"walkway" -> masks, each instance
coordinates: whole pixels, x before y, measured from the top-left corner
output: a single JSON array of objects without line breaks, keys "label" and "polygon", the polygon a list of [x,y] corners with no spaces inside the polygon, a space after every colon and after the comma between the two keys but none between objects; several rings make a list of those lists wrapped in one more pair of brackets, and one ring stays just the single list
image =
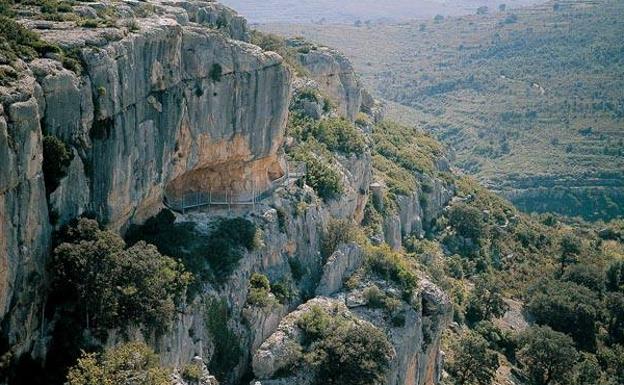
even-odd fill
[{"label": "walkway", "polygon": [[253,183],[251,192],[235,193],[230,190],[214,192],[211,189],[207,192],[191,192],[184,194],[181,198],[177,198],[168,197],[165,193],[164,200],[164,204],[171,210],[183,213],[187,211],[204,207],[217,206],[223,207],[227,206],[228,210],[233,206],[252,206],[254,211],[256,204],[270,197],[277,188],[288,185],[304,176],[306,172],[305,162],[287,162],[286,173],[281,177],[271,182],[270,187],[262,192],[258,191]]}]

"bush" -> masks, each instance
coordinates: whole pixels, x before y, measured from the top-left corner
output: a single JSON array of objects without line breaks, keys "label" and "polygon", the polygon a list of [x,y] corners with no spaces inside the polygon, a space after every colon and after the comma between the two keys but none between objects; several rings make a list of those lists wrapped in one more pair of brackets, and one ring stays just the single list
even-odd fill
[{"label": "bush", "polygon": [[67,169],[73,159],[73,155],[67,145],[57,137],[49,135],[43,137],[43,162],[42,166],[47,194],[50,194],[58,188],[60,181],[66,175]]},{"label": "bush", "polygon": [[19,58],[29,61],[33,59],[44,55],[50,52],[60,53],[61,51],[59,47],[41,40],[38,34],[21,25],[11,17],[12,11],[5,2],[4,9],[4,15],[0,15],[0,48],[7,56],[11,60]]},{"label": "bush", "polygon": [[223,71],[222,67],[219,63],[214,63],[211,68],[209,72],[209,77],[215,82],[220,82],[222,77]]},{"label": "bush", "polygon": [[[249,220],[242,218],[221,218],[216,221],[214,228],[209,235],[196,231],[194,223],[175,223],[175,215],[168,210],[163,210],[156,216],[149,219],[141,226],[131,226],[127,233],[127,239],[130,244],[142,240],[155,244],[161,253],[181,259],[186,267],[201,280],[213,279],[217,282],[224,282],[234,270],[243,256],[244,250],[253,250],[256,246],[256,226]],[[193,291],[199,290],[199,282],[196,282]]]},{"label": "bush", "polygon": [[601,306],[596,294],[589,289],[572,282],[563,282],[555,280],[545,280],[530,288],[525,308],[534,316],[537,324],[550,326],[554,330],[568,334],[573,338],[579,348],[588,351],[595,351],[596,347],[597,322],[602,311]]},{"label": "bush", "polygon": [[304,333],[304,344],[307,345],[323,338],[327,335],[333,322],[329,314],[324,309],[317,305],[313,305],[308,312],[304,313],[297,321],[297,325]]},{"label": "bush", "polygon": [[303,314],[297,321],[297,325],[304,333],[303,345],[307,350],[306,359],[316,370],[315,384],[356,385],[362,385],[383,384],[393,354],[393,350],[386,336],[378,329],[368,323],[345,318],[341,315],[331,315],[324,309],[317,305],[312,305],[309,311]]},{"label": "bush", "polygon": [[367,323],[354,322],[341,324],[334,329],[316,348],[322,352],[319,356],[323,357],[317,364],[319,370],[316,380],[317,385],[383,385],[386,380],[385,376],[389,368],[394,351],[385,334],[375,327]]},{"label": "bush", "polygon": [[449,363],[448,362],[449,371],[452,375],[456,384],[461,384],[490,385],[495,376],[499,366],[499,362],[497,354],[489,349],[487,341],[477,333],[469,331],[462,336],[457,343]]},{"label": "bush", "polygon": [[228,325],[228,320],[230,316],[227,304],[224,300],[213,298],[207,298],[205,302],[207,311],[206,309],[205,325],[211,336],[214,347],[214,351],[207,369],[221,379],[226,379],[231,372],[232,368],[236,366],[241,357],[242,351],[240,339],[232,329]]},{"label": "bush", "polygon": [[508,305],[504,302],[502,290],[503,285],[499,280],[492,276],[483,276],[478,279],[472,292],[469,299],[465,315],[466,319],[471,325],[483,320],[489,320],[494,317],[502,317],[508,309]]},{"label": "bush", "polygon": [[400,300],[389,296],[375,285],[365,288],[363,293],[364,297],[367,301],[368,306],[372,308],[380,308],[385,309],[388,313],[393,314],[400,308],[401,304]]},{"label": "bush", "polygon": [[274,302],[271,300],[270,293],[271,289],[269,280],[267,276],[262,274],[257,273],[253,273],[250,279],[249,286],[249,292],[247,300],[248,303],[254,306],[261,307],[265,307],[270,305]]},{"label": "bush", "polygon": [[67,377],[67,385],[139,384],[144,385],[170,385],[171,370],[160,367],[159,358],[149,347],[139,342],[131,342],[113,348],[100,355],[85,352],[75,365],[69,369]]},{"label": "bush", "polygon": [[347,219],[332,219],[329,222],[326,230],[323,235],[322,240],[321,254],[325,260],[331,256],[340,245],[350,243],[355,241],[357,237],[357,227],[353,222]]},{"label": "bush", "polygon": [[604,293],[605,289],[605,275],[600,267],[592,265],[582,264],[576,264],[568,267],[565,271],[562,280],[576,283],[577,284],[588,288],[594,292],[600,294]]},{"label": "bush", "polygon": [[160,333],[167,329],[175,313],[175,304],[180,301],[190,279],[190,274],[186,273],[182,265],[170,258],[160,254],[154,246],[140,242],[126,249],[124,241],[117,235],[109,231],[100,230],[96,221],[84,218],[80,218],[61,235],[63,242],[54,249],[52,260],[52,269],[54,285],[61,293],[66,293],[65,300],[69,303],[75,303],[88,328],[93,328],[103,334],[110,328],[140,325]]},{"label": "bush", "polygon": [[321,120],[315,128],[315,131],[311,133],[318,141],[325,144],[329,150],[343,153],[349,155],[353,154],[358,155],[363,153],[366,147],[363,134],[347,120],[342,118],[328,118],[330,119]]},{"label": "bush", "polygon": [[320,198],[326,201],[336,198],[342,193],[344,189],[341,178],[337,171],[327,162],[323,159],[309,154],[302,159],[306,165],[306,169],[305,182],[316,191]]},{"label": "bush", "polygon": [[528,329],[521,335],[520,343],[522,347],[517,354],[518,360],[522,367],[522,371],[533,385],[564,384],[568,384],[573,371],[571,370],[576,362],[578,354],[574,347],[572,339],[564,334],[555,331],[548,327],[535,326]]},{"label": "bush", "polygon": [[295,293],[292,288],[290,283],[281,281],[271,284],[271,291],[277,299],[281,304],[285,304],[289,301],[295,297]]},{"label": "bush", "polygon": [[378,247],[371,247],[367,254],[367,263],[370,270],[384,279],[392,281],[399,285],[408,296],[417,287],[418,279],[412,268],[406,260],[405,256],[393,251],[386,244]]},{"label": "bush", "polygon": [[194,383],[198,383],[202,379],[203,373],[202,366],[197,363],[192,363],[184,366],[181,373],[184,380],[188,382]]},{"label": "bush", "polygon": [[464,204],[459,204],[452,207],[448,215],[449,223],[457,232],[460,236],[478,241],[485,233],[485,223],[482,212],[478,208]]}]

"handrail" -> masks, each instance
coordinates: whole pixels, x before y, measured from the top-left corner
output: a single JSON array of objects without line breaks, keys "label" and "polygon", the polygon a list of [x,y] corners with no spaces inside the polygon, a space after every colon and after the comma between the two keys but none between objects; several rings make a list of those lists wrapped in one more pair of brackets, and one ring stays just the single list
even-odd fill
[{"label": "handrail", "polygon": [[[298,179],[304,176],[306,172],[306,167],[305,162],[286,162],[286,172],[280,177],[272,181],[267,189],[261,192],[256,191],[255,183],[252,183],[252,189],[251,193],[247,192],[239,193],[237,199],[232,191],[227,189],[223,192],[213,192],[211,188],[206,192],[197,191],[183,194],[181,198],[175,199],[170,197],[165,193],[163,201],[165,206],[174,211],[185,213],[188,210],[202,207],[219,206],[228,206],[228,210],[232,206],[251,205],[255,211],[256,203],[268,198],[275,190],[283,185],[287,185],[291,179]],[[241,196],[250,196],[250,198],[244,199],[240,199]],[[292,172],[289,163],[293,164]]]}]

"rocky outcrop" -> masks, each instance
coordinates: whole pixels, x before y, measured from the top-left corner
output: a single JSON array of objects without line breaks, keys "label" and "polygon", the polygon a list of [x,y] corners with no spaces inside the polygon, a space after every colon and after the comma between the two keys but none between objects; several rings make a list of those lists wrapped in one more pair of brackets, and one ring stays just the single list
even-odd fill
[{"label": "rocky outcrop", "polygon": [[4,108],[0,107],[0,191],[0,315],[6,343],[13,347],[14,354],[19,355],[35,349],[39,329],[42,325],[42,302],[38,294],[42,289],[45,271],[45,258],[50,237],[51,227],[49,223],[43,176],[41,171],[42,157],[42,134],[40,126],[40,106],[37,99],[41,97],[41,89],[34,81],[23,84],[32,92],[29,97],[15,100]]},{"label": "rocky outcrop", "polygon": [[[384,219],[383,229],[385,241],[391,246],[396,249],[401,247],[403,237],[413,235],[422,238],[430,227],[433,220],[438,217],[444,208],[455,194],[454,186],[447,181],[440,178],[434,178],[423,175],[418,176],[426,187],[422,187],[408,196],[400,195],[396,197],[396,210],[387,214]],[[446,171],[444,165],[449,164],[442,158],[439,167],[439,171]]]},{"label": "rocky outcrop", "polygon": [[[327,96],[336,106],[340,115],[352,121],[354,121],[358,112],[361,110],[363,98],[363,89],[349,60],[341,53],[335,50],[325,47],[314,47],[299,50],[298,59],[302,66],[307,72],[308,76],[316,82],[323,94]],[[294,40],[290,44],[299,45],[298,41]],[[369,103],[371,99],[366,99]]]},{"label": "rocky outcrop", "polygon": [[[317,297],[300,306],[284,318],[275,332],[254,353],[252,363],[255,376],[263,385],[288,383],[307,384],[313,382],[313,371],[304,364],[297,367],[296,362],[300,359],[303,334],[297,322],[314,307],[318,307],[335,317],[369,323],[386,333],[393,348],[393,353],[386,376],[388,385],[399,385],[408,384],[421,385],[438,383],[442,372],[442,354],[439,349],[441,332],[449,322],[451,307],[448,297],[428,280],[422,279],[419,289],[410,303],[402,302],[396,313],[401,314],[401,322],[389,319],[384,310],[368,306],[366,296],[361,294],[373,283],[367,281],[354,291],[338,293],[332,297]],[[391,294],[394,289],[386,283],[377,281]],[[353,296],[363,299],[360,301],[352,301]]]},{"label": "rocky outcrop", "polygon": [[339,247],[327,260],[323,268],[323,273],[320,281],[316,289],[316,296],[328,296],[335,293],[342,287],[344,279],[350,275],[358,268],[362,265],[363,261],[362,249],[356,244],[352,243]]}]

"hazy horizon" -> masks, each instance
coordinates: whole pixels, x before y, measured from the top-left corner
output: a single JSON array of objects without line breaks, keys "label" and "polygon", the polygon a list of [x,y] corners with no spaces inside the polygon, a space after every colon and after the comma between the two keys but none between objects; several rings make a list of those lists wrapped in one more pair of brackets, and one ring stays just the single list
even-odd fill
[{"label": "hazy horizon", "polygon": [[303,3],[298,0],[220,0],[224,4],[230,6],[253,23],[314,23],[322,21],[329,23],[352,23],[358,20],[378,20],[399,21],[415,19],[431,18],[438,14],[445,16],[456,16],[475,13],[477,8],[481,6],[488,6],[491,11],[497,10],[500,4],[505,4],[511,8],[546,2],[542,0],[423,0],[419,1],[409,0],[389,0],[385,1],[371,0],[314,0]]}]

